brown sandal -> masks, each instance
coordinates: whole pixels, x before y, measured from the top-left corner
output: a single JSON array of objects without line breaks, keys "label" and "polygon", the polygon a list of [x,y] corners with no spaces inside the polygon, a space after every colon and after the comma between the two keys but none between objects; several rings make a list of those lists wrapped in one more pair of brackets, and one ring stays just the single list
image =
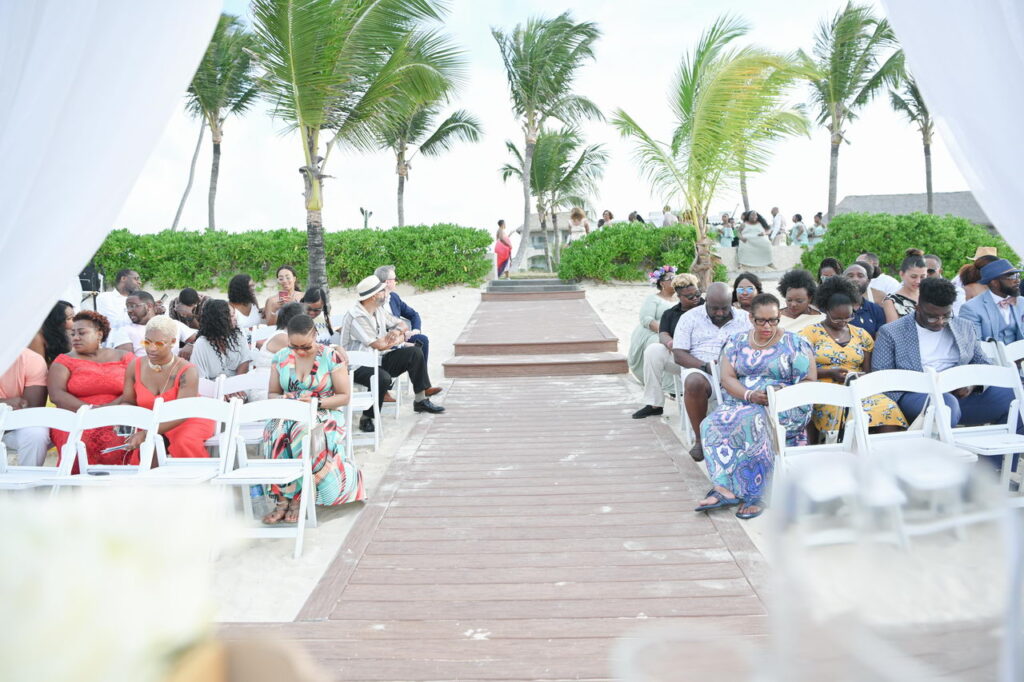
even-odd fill
[{"label": "brown sandal", "polygon": [[286,513],[290,506],[290,502],[286,497],[281,497],[273,510],[262,519],[263,523],[269,525],[280,523],[286,516]]},{"label": "brown sandal", "polygon": [[287,512],[284,516],[284,522],[286,523],[293,524],[298,523],[300,516],[300,498],[297,494],[290,502],[287,508]]}]

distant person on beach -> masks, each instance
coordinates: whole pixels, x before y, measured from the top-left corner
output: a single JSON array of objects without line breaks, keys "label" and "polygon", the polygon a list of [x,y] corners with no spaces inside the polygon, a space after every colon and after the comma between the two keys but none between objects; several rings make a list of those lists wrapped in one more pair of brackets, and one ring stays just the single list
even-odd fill
[{"label": "distant person on beach", "polygon": [[784,244],[787,237],[786,226],[786,222],[784,218],[781,214],[778,207],[773,207],[771,210],[772,219],[769,237],[773,245],[777,245]]},{"label": "distant person on beach", "polygon": [[612,222],[613,218],[612,212],[608,210],[604,210],[602,213],[602,218],[598,222],[598,229]]},{"label": "distant person on beach", "polygon": [[807,226],[803,222],[801,214],[794,214],[792,218],[794,224],[791,229],[791,242],[795,245],[805,248],[809,248],[809,232]]},{"label": "distant person on beach", "polygon": [[719,233],[719,243],[720,247],[727,248],[732,247],[735,239],[735,231],[732,219],[729,214],[723,213],[721,217],[721,227]]},{"label": "distant person on beach", "polygon": [[813,223],[809,230],[809,244],[811,248],[820,243],[824,236],[826,231],[826,227],[823,221],[823,214],[819,212],[813,216]]},{"label": "distant person on beach", "polygon": [[743,221],[739,233],[740,244],[737,253],[738,264],[742,267],[766,267],[771,265],[773,261],[772,245],[768,235],[768,227],[766,221],[755,211],[751,210],[744,214]]},{"label": "distant person on beach", "polygon": [[507,279],[509,275],[508,270],[511,258],[512,244],[506,230],[505,221],[502,219],[498,221],[498,226],[494,248],[497,264],[497,277],[501,278],[503,273]]},{"label": "distant person on beach", "polygon": [[671,207],[667,205],[663,207],[662,222],[662,227],[667,227],[673,225],[679,224],[679,218],[675,214],[671,212]]}]

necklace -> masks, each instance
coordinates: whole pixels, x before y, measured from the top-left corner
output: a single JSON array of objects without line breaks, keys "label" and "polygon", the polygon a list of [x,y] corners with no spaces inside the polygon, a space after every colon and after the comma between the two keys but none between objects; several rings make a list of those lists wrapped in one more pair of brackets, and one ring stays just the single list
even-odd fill
[{"label": "necklace", "polygon": [[[168,373],[160,390],[153,395],[158,396],[163,394],[174,375],[173,371]],[[175,365],[178,358],[175,357],[172,361],[168,363],[156,371],[161,371],[165,367],[169,368]]]},{"label": "necklace", "polygon": [[751,345],[757,348],[765,348],[773,343],[778,332],[778,329],[776,329],[766,343],[762,345],[757,343],[752,332],[750,340]]},{"label": "necklace", "polygon": [[162,373],[166,369],[170,367],[175,362],[176,358],[172,356],[172,360],[162,365],[156,364],[151,361],[147,358],[147,364],[151,370],[157,373]]}]

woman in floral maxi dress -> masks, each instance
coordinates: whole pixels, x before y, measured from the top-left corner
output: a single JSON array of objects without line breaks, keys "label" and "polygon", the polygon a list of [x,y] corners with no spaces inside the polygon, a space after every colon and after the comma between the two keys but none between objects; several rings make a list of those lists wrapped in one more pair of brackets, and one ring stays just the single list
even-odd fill
[{"label": "woman in floral maxi dress", "polygon": [[[366,499],[362,475],[345,446],[342,407],[348,403],[350,390],[347,365],[335,350],[317,343],[315,324],[307,315],[297,315],[288,322],[288,345],[275,354],[271,365],[270,396],[302,400],[315,398],[319,401],[318,424],[312,435],[312,472],[315,485],[315,504],[337,505]],[[305,439],[311,437],[306,426],[290,420],[274,419],[267,422],[264,432],[263,451],[270,458],[297,458],[302,456]],[[285,486],[273,486],[272,491],[279,501],[275,509],[263,519],[266,524],[298,521],[302,479]]]},{"label": "woman in floral maxi dress", "polygon": [[[779,300],[769,294],[760,294],[752,301],[750,313],[753,329],[730,337],[723,348],[721,368],[722,374],[723,402],[701,425],[703,447],[709,475],[714,486],[696,510],[703,511],[740,504],[737,516],[742,519],[753,518],[762,513],[764,493],[771,477],[775,452],[773,441],[774,426],[767,412],[767,386],[782,387],[817,378],[812,350],[806,340],[796,334],[779,329]],[[805,429],[810,413],[810,406],[782,412],[778,419],[786,431],[787,444],[806,443]]]}]

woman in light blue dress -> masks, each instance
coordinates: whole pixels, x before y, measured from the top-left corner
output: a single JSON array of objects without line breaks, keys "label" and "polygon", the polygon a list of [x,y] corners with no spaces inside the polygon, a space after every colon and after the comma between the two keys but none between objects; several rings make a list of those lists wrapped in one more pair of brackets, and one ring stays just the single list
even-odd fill
[{"label": "woman in light blue dress", "polygon": [[[742,519],[754,518],[762,513],[764,493],[771,477],[774,462],[773,425],[767,411],[767,386],[781,387],[817,379],[813,352],[807,341],[796,334],[779,329],[779,300],[770,294],[760,294],[752,302],[750,315],[753,327],[750,331],[732,336],[723,347],[721,367],[723,402],[701,425],[703,452],[713,487],[695,510],[702,511],[740,505],[737,516]],[[787,444],[806,442],[805,429],[811,413],[810,405],[780,413],[779,420],[786,430]]]},{"label": "woman in light blue dress", "polygon": [[629,353],[627,358],[629,367],[634,376],[643,384],[644,353],[648,345],[658,341],[658,332],[662,315],[677,302],[672,282],[677,270],[674,266],[665,265],[648,274],[649,279],[656,290],[644,300],[639,313],[639,324],[634,330],[631,336]]}]

